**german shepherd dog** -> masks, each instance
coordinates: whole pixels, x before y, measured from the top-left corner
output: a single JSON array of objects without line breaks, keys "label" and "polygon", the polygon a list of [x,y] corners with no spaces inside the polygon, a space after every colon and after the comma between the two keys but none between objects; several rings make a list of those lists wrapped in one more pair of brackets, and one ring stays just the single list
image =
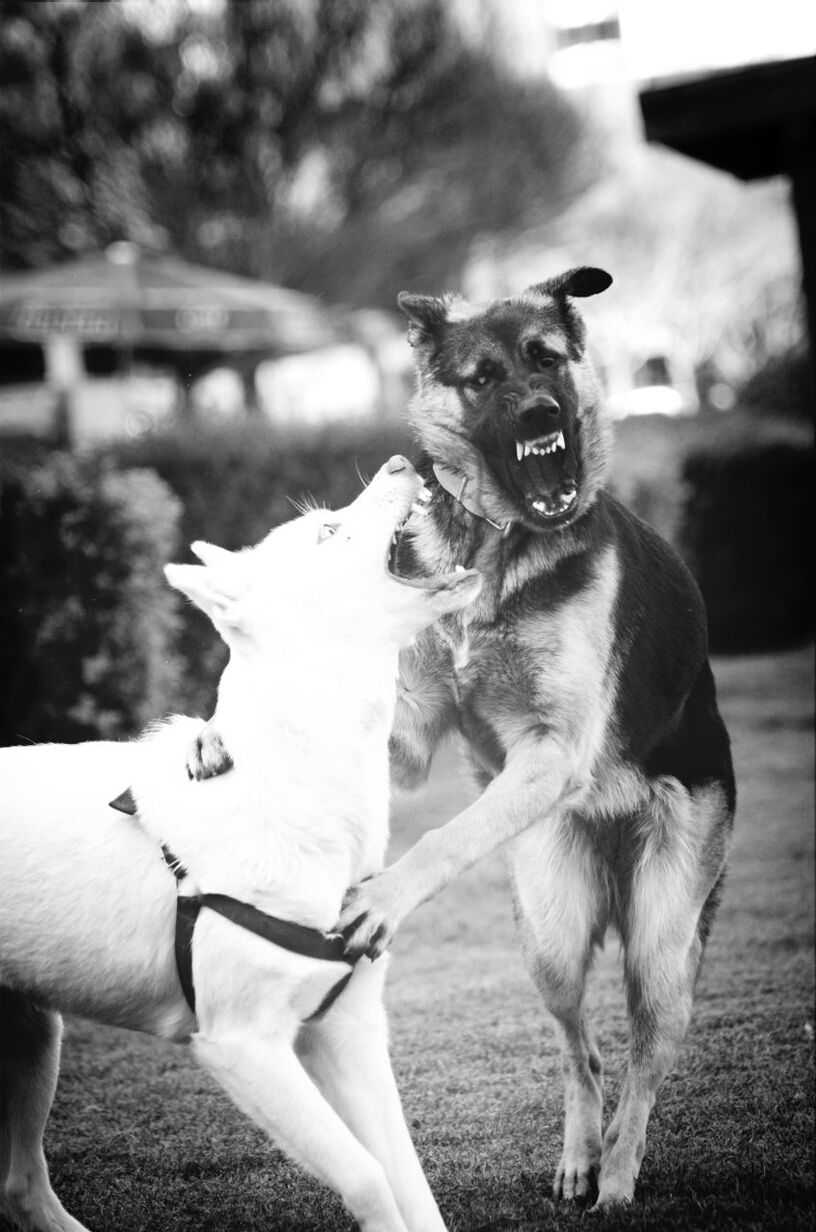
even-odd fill
[{"label": "german shepherd dog", "polygon": [[[410,415],[424,455],[420,469],[433,496],[420,531],[398,543],[399,570],[421,576],[462,565],[480,570],[484,584],[476,603],[425,631],[402,660],[400,697],[391,739],[392,772],[401,786],[424,782],[439,741],[449,732],[462,732],[483,794],[443,828],[428,832],[399,861],[348,894],[340,922],[352,953],[380,954],[406,915],[482,856],[506,843],[517,919],[527,966],[559,1028],[564,1054],[566,1133],[553,1187],[554,1196],[606,1204],[631,1201],[644,1150],[648,1115],[689,1023],[695,981],[722,886],[736,798],[729,739],[717,707],[702,599],[693,579],[673,549],[606,491],[607,437],[581,319],[572,300],[605,291],[613,279],[602,270],[583,266],[487,306],[404,293],[399,298],[417,360],[418,384]],[[628,1071],[615,1117],[602,1136],[602,1066],[583,1011],[586,974],[609,925],[621,934],[631,1033]]]},{"label": "german shepherd dog", "polygon": [[[608,440],[581,319],[572,300],[604,291],[612,281],[606,272],[585,266],[529,288],[517,297],[475,307],[458,298],[401,294],[419,377],[410,415],[424,455],[419,468],[433,497],[418,531],[396,542],[398,571],[415,577],[468,565],[484,579],[476,602],[422,633],[401,660],[401,680],[391,743],[392,775],[399,785],[412,788],[426,780],[436,748],[447,734],[461,732],[483,793],[448,824],[425,834],[401,859],[348,893],[339,922],[351,954],[380,955],[407,914],[480,858],[505,843],[520,935],[529,970],[558,1026],[564,1053],[565,1141],[552,1188],[555,1196],[603,1205],[631,1201],[645,1146],[645,1131],[658,1086],[670,1067],[688,1026],[696,977],[720,894],[736,804],[729,738],[718,711],[707,651],[706,617],[697,585],[675,552],[605,490]],[[614,1119],[602,1135],[602,1065],[584,1015],[584,988],[595,950],[611,925],[622,936],[631,1036],[628,1072]],[[212,730],[190,759],[197,777],[230,764]]]}]

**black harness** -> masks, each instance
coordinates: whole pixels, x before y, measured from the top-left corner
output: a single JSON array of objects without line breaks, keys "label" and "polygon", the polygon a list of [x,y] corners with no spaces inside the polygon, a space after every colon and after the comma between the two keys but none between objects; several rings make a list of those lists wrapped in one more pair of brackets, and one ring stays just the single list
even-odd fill
[{"label": "black harness", "polygon": [[[190,1009],[195,1013],[195,993],[192,971],[192,942],[195,925],[202,907],[208,908],[239,926],[291,952],[319,960],[346,964],[350,969],[337,980],[318,1007],[305,1021],[314,1021],[327,1011],[349,982],[355,960],[346,956],[344,938],[339,934],[326,934],[316,929],[268,915],[256,908],[226,895],[210,893],[188,896],[178,892],[175,933],[175,959],[180,982]],[[137,815],[137,805],[129,787],[110,803],[110,807],[130,816]],[[187,872],[166,846],[161,846],[163,858],[175,877],[179,888]]]}]

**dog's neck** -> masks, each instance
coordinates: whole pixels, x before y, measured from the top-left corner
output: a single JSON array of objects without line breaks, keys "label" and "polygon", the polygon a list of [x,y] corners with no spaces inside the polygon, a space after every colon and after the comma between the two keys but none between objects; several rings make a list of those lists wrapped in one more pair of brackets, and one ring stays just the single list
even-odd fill
[{"label": "dog's neck", "polygon": [[277,739],[311,757],[327,739],[337,743],[338,732],[361,728],[385,744],[394,707],[398,657],[396,648],[375,654],[370,645],[356,654],[352,647],[334,647],[331,655],[324,644],[316,644],[305,659],[282,657],[276,662],[260,665],[253,657],[233,653],[221,678],[213,721],[235,762],[263,771],[270,763],[270,750]]},{"label": "dog's neck", "polygon": [[497,521],[491,514],[481,495],[468,480],[441,462],[433,462],[433,472],[440,485],[472,516],[486,522],[505,538],[513,528],[513,520]]},{"label": "dog's neck", "polygon": [[396,703],[397,652],[375,654],[371,646],[357,654],[349,647],[344,657],[329,661],[327,647],[315,647],[306,660],[293,658],[258,669],[258,663],[233,655],[222,676],[213,720],[241,778],[249,785],[269,823],[275,826],[282,783],[295,783],[301,825],[310,816],[318,829],[330,814],[325,801],[335,799],[340,812],[349,811],[350,824],[367,844],[369,835],[387,828],[388,741]]},{"label": "dog's neck", "polygon": [[497,609],[510,598],[531,575],[556,574],[563,563],[590,550],[597,535],[599,519],[603,520],[603,494],[599,495],[587,511],[572,524],[555,530],[535,532],[515,522],[507,533],[497,529],[484,518],[470,511],[439,479],[432,459],[426,453],[418,468],[432,494],[427,516],[413,533],[410,540],[400,552],[399,567],[404,573],[428,574],[452,569],[458,564],[479,569],[485,579],[481,595],[465,614],[465,619],[494,618]]}]

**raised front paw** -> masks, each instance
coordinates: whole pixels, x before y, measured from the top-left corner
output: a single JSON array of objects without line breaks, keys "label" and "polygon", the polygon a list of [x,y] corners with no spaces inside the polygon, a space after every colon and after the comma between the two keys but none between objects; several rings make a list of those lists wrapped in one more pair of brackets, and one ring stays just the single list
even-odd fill
[{"label": "raised front paw", "polygon": [[346,956],[355,960],[365,955],[373,961],[386,951],[406,912],[402,906],[398,878],[386,871],[351,888],[346,894],[337,927],[344,937]]},{"label": "raised front paw", "polygon": [[186,764],[188,777],[192,780],[201,781],[221,774],[231,769],[234,764],[219,734],[210,721],[203,729],[189,747]]}]

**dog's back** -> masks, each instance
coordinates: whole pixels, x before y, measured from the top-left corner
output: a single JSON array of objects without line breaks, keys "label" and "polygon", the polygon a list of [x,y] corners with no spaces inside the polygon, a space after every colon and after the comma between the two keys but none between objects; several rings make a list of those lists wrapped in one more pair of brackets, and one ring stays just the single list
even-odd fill
[{"label": "dog's back", "polygon": [[[171,1038],[188,1036],[194,1019],[180,997],[174,959],[165,939],[172,936],[176,892],[156,845],[138,824],[111,809],[108,804],[140,772],[146,748],[139,742],[99,742],[72,745],[32,745],[0,749],[3,806],[0,818],[0,987],[22,990],[37,1003]],[[147,933],[148,944],[133,951],[134,928]]]}]

